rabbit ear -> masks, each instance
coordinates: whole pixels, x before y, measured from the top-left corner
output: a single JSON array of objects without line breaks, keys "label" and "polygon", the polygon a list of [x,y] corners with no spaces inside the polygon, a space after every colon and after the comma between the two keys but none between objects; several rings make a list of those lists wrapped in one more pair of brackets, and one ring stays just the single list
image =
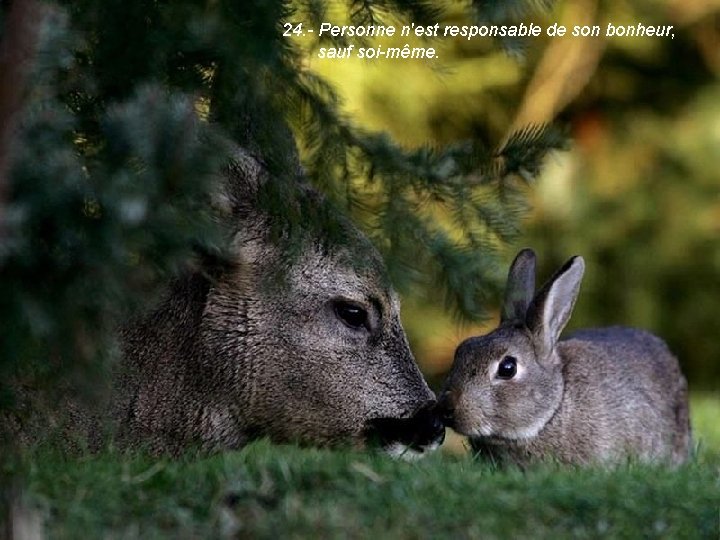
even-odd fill
[{"label": "rabbit ear", "polygon": [[508,275],[502,312],[501,315],[501,323],[513,321],[524,321],[526,317],[527,311],[535,291],[535,278],[536,256],[532,249],[526,248],[519,252],[511,265]]},{"label": "rabbit ear", "polygon": [[528,310],[526,321],[527,326],[533,334],[538,360],[542,362],[549,357],[570,317],[577,298],[585,267],[583,257],[577,256],[567,261],[563,267],[543,286],[532,301]]}]

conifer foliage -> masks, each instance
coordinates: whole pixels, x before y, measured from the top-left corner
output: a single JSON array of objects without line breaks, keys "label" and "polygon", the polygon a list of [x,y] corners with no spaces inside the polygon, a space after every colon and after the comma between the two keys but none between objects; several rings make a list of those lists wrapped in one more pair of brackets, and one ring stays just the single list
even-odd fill
[{"label": "conifer foliage", "polygon": [[[290,3],[273,0],[61,0],[39,4],[33,0],[37,27],[24,81],[0,75],[0,88],[22,87],[15,123],[1,126],[3,151],[9,156],[7,171],[0,176],[0,412],[22,416],[17,388],[76,389],[91,380],[102,381],[113,350],[114,325],[139,301],[151,297],[172,274],[195,259],[198,252],[222,254],[225,239],[212,216],[208,202],[215,177],[237,144],[263,159],[279,192],[293,194],[292,186],[303,176],[315,185],[338,212],[346,214],[368,233],[385,257],[396,285],[444,289],[449,303],[465,316],[479,317],[494,274],[494,250],[516,233],[522,205],[522,185],[536,173],[546,152],[561,145],[563,139],[545,127],[534,127],[517,134],[499,152],[479,141],[464,141],[443,149],[403,149],[385,135],[361,131],[340,113],[335,90],[303,66],[303,50],[282,35],[282,23],[299,14],[311,21],[325,18],[328,6],[323,0],[306,0]],[[346,1],[351,20],[368,25],[389,17],[435,23],[442,15],[442,3],[423,0]],[[10,21],[25,0],[4,0],[0,5],[0,34],[3,50],[12,48]],[[321,217],[303,211],[286,217],[302,230]],[[268,211],[283,215],[288,201],[267,196]],[[480,20],[483,4],[477,3],[471,9]]]}]

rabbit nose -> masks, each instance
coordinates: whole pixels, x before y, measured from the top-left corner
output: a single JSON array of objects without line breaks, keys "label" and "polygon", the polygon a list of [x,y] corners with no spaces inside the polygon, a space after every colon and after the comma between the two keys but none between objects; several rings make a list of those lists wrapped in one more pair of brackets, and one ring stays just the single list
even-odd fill
[{"label": "rabbit nose", "polygon": [[437,407],[438,414],[444,425],[452,428],[454,424],[454,420],[455,406],[451,392],[446,391],[441,394]]}]

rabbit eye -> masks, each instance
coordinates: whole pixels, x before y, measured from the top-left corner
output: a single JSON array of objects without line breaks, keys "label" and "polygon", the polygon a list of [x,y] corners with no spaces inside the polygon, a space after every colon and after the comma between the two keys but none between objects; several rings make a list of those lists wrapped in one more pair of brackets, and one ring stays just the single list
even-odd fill
[{"label": "rabbit eye", "polygon": [[510,379],[514,377],[517,371],[517,359],[511,356],[507,356],[499,363],[497,371],[497,377],[501,379]]}]

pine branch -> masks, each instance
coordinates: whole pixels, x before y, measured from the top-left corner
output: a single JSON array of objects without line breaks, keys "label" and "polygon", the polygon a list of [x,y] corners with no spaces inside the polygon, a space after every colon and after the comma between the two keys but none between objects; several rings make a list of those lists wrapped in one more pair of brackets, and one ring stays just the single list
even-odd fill
[{"label": "pine branch", "polygon": [[567,142],[567,137],[563,135],[559,129],[547,124],[529,126],[513,133],[496,155],[498,168],[497,175],[503,177],[516,174],[522,177],[526,182],[530,182],[540,171],[543,159],[549,152],[566,148]]}]

